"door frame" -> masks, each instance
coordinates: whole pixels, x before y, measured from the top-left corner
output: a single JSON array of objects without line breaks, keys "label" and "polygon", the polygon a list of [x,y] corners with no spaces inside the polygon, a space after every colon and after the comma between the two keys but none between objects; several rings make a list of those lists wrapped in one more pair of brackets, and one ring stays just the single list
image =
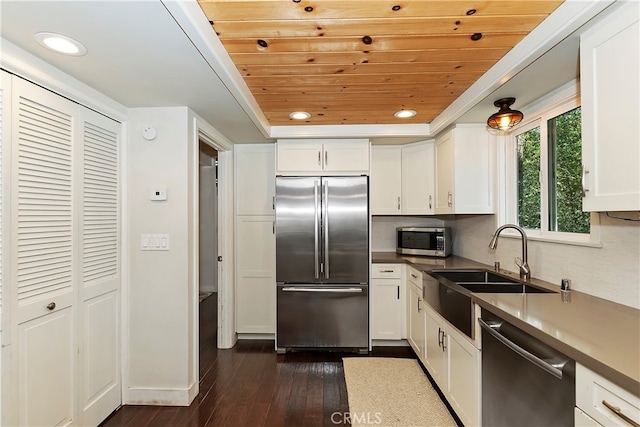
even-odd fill
[{"label": "door frame", "polygon": [[199,208],[199,189],[198,168],[199,144],[200,140],[218,151],[218,255],[223,259],[218,264],[218,319],[217,344],[218,348],[230,348],[234,346],[237,340],[235,329],[234,257],[234,206],[233,147],[232,142],[194,113],[194,132],[190,144],[193,148],[191,155],[194,167],[191,172],[194,185],[191,190],[193,195],[192,200],[193,226],[190,230],[193,256],[190,276],[194,278],[190,283],[195,300],[192,320],[195,326],[195,340],[193,350],[197,363],[193,363],[195,368],[199,369],[198,351],[199,345],[198,332],[199,306],[197,301],[199,285],[198,275],[199,267]]}]

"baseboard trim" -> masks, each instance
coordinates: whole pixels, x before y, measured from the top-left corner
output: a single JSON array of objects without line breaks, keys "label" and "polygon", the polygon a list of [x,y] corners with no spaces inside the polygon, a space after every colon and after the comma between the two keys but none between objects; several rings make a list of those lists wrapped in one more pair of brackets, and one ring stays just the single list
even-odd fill
[{"label": "baseboard trim", "polygon": [[144,405],[167,406],[189,406],[197,394],[196,382],[187,389],[162,389],[140,388],[128,388],[128,401],[124,404],[133,405]]},{"label": "baseboard trim", "polygon": [[381,340],[375,339],[371,341],[371,346],[374,347],[381,346],[379,347],[393,346],[402,347],[409,346],[409,345],[408,341],[404,339],[398,340]]},{"label": "baseboard trim", "polygon": [[275,338],[275,334],[273,333],[238,333],[237,336],[238,340],[274,340]]}]

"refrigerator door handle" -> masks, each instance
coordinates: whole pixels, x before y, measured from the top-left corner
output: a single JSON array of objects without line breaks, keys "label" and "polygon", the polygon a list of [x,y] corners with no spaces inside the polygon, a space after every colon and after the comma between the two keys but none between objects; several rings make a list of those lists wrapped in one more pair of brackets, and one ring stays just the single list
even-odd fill
[{"label": "refrigerator door handle", "polygon": [[307,292],[330,293],[362,293],[364,289],[360,288],[320,288],[298,287],[285,287],[281,289],[284,292]]},{"label": "refrigerator door handle", "polygon": [[324,269],[325,279],[330,279],[329,258],[329,236],[328,199],[329,199],[328,194],[328,183],[325,181],[323,181],[323,213],[323,222],[324,244]]},{"label": "refrigerator door handle", "polygon": [[314,183],[314,230],[314,254],[315,278],[319,279],[320,270],[319,249],[319,231],[320,227],[319,214],[319,182],[317,179]]}]

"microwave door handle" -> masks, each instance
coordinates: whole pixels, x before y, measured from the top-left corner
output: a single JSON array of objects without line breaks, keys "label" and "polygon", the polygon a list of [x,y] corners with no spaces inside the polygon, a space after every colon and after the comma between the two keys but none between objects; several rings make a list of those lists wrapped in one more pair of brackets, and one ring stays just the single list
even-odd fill
[{"label": "microwave door handle", "polygon": [[329,236],[328,199],[328,190],[329,190],[327,180],[322,182],[324,195],[323,198],[323,216],[324,214],[323,222],[324,244],[324,270],[325,278],[329,279],[330,275],[329,264]]}]

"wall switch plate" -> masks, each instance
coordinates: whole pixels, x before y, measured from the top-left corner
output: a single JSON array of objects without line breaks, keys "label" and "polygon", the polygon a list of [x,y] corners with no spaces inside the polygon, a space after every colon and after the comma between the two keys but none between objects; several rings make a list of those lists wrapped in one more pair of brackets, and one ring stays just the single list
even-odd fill
[{"label": "wall switch plate", "polygon": [[165,187],[152,187],[150,191],[150,200],[153,201],[163,201],[167,200],[167,191]]},{"label": "wall switch plate", "polygon": [[166,251],[170,250],[170,243],[169,234],[141,234],[141,250],[146,251]]}]

